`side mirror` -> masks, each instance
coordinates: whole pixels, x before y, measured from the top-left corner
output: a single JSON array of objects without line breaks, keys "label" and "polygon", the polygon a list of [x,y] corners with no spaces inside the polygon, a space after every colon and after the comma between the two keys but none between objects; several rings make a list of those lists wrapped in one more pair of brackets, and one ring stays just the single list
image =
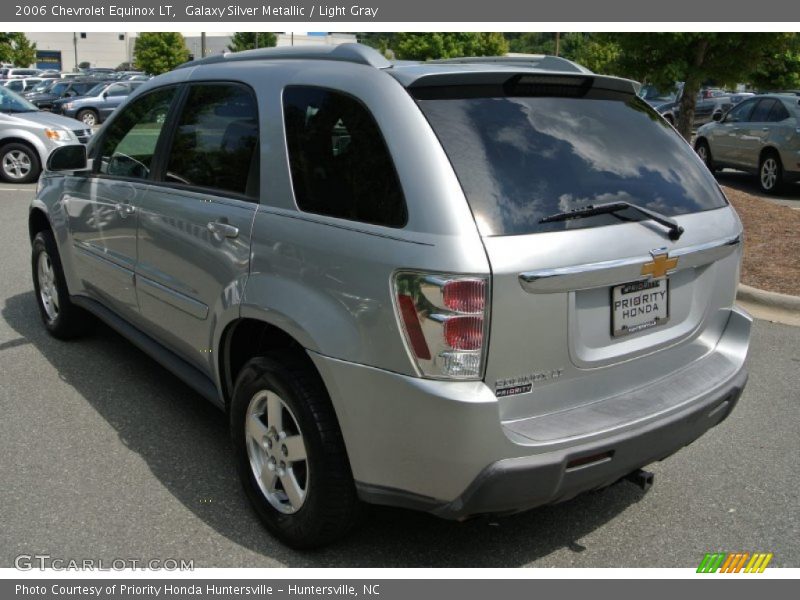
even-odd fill
[{"label": "side mirror", "polygon": [[714,113],[712,116],[712,120],[715,121],[719,122],[723,120],[723,114],[721,113]]},{"label": "side mirror", "polygon": [[72,172],[86,170],[88,165],[86,146],[79,144],[57,147],[50,154],[47,161],[47,170],[57,172]]},{"label": "side mirror", "polygon": [[107,99],[109,95],[108,91],[104,91],[106,92],[103,92],[102,97],[105,99]]}]

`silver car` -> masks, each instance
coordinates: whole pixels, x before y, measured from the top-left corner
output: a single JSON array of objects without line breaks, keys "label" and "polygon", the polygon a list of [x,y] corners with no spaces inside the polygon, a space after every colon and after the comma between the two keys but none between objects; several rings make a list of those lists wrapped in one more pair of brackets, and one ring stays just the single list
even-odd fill
[{"label": "silver car", "polygon": [[647,488],[653,477],[640,469],[681,449],[729,416],[744,388],[751,319],[734,305],[742,249],[740,220],[690,146],[642,100],[629,80],[598,76],[568,61],[551,57],[392,64],[369,47],[344,45],[261,50],[210,57],[155,78],[137,90],[88,145],[54,151],[29,216],[35,296],[46,329],[59,339],[82,335],[98,317],[153,356],[226,414],[244,490],[269,531],[293,547],[309,547],[331,542],[352,527],[362,502],[414,508],[452,519],[525,510],[630,478]]},{"label": "silver car", "polygon": [[48,156],[53,149],[67,145],[88,142],[91,135],[91,130],[78,121],[39,110],[36,106],[9,89],[0,86],[0,180],[10,183],[27,183],[36,181]]},{"label": "silver car", "polygon": [[779,193],[784,183],[800,180],[800,100],[796,95],[784,94],[768,94],[747,99],[736,106],[717,122],[707,124],[698,130],[694,148],[710,170],[715,171],[722,168],[732,168],[756,174],[762,191],[769,193]]}]

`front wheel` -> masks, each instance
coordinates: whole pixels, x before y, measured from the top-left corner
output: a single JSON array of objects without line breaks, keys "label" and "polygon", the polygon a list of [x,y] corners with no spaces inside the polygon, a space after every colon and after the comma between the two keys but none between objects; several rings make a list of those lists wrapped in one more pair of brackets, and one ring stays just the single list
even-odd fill
[{"label": "front wheel", "polygon": [[90,315],[71,302],[55,240],[51,231],[41,231],[34,237],[32,248],[32,271],[35,296],[42,320],[49,333],[58,339],[71,339],[84,334],[91,329],[92,319]]},{"label": "front wheel", "polygon": [[76,118],[87,126],[89,127],[93,127],[99,123],[99,118],[96,112],[89,109],[85,109],[77,113]]},{"label": "front wheel", "polygon": [[779,157],[774,153],[770,153],[761,158],[759,169],[759,183],[762,191],[769,194],[774,194],[779,192],[783,181],[783,168]]},{"label": "front wheel", "polygon": [[30,147],[24,144],[18,143],[9,143],[0,148],[0,175],[5,182],[22,184],[36,181],[41,171],[41,164],[37,153]]},{"label": "front wheel", "polygon": [[695,149],[699,157],[710,171],[713,173],[716,171],[710,148],[707,141],[701,140],[697,142]]},{"label": "front wheel", "polygon": [[359,504],[342,437],[332,405],[319,375],[306,360],[283,353],[256,357],[245,365],[237,378],[231,405],[230,424],[239,473],[247,495],[268,530],[287,545],[297,548],[310,548],[325,545],[345,535],[356,521]]}]

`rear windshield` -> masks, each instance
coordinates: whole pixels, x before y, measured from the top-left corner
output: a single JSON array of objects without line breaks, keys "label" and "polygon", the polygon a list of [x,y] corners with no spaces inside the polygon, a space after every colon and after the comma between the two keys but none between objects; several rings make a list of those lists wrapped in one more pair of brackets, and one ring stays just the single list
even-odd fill
[{"label": "rear windshield", "polygon": [[595,204],[626,201],[672,216],[718,208],[727,204],[712,176],[695,157],[690,146],[641,99],[628,95],[605,94],[600,98],[579,97],[454,97],[451,92],[446,99],[431,98],[429,94],[418,102],[440,140],[457,174],[482,235],[512,235],[600,226],[641,218],[633,211],[560,222],[540,223],[540,219],[549,215]]}]

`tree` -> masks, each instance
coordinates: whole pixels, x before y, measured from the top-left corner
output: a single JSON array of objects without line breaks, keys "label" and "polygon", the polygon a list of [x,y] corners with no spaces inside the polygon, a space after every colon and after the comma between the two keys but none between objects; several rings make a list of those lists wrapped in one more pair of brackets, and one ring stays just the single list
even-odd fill
[{"label": "tree", "polygon": [[180,33],[172,32],[142,32],[136,39],[134,50],[134,62],[141,69],[149,74],[156,75],[169,71],[188,60],[189,54],[183,37]]},{"label": "tree", "polygon": [[36,62],[36,45],[30,42],[24,33],[18,32],[4,33],[0,31],[0,62],[8,62],[20,67],[28,67]]},{"label": "tree", "polygon": [[274,47],[277,43],[277,36],[271,32],[236,32],[231,38],[231,44],[228,45],[228,49],[232,52],[237,52],[257,48]]},{"label": "tree", "polygon": [[778,90],[800,89],[800,35],[791,33],[785,47],[768,54],[754,69],[749,81],[755,88],[763,91]]},{"label": "tree", "polygon": [[398,33],[394,42],[394,49],[396,57],[400,59],[425,60],[466,56],[494,56],[507,54],[508,44],[501,33],[483,33],[469,32],[467,33]]},{"label": "tree", "polygon": [[619,53],[613,67],[616,74],[650,82],[661,89],[672,89],[679,80],[684,82],[683,92],[679,104],[679,113],[676,128],[688,140],[691,136],[697,95],[703,82],[713,80],[722,85],[734,85],[748,79],[757,65],[768,56],[783,50],[790,41],[790,34],[773,32],[763,33],[738,33],[666,32],[662,33],[619,33],[597,34],[603,42],[617,45]]}]

